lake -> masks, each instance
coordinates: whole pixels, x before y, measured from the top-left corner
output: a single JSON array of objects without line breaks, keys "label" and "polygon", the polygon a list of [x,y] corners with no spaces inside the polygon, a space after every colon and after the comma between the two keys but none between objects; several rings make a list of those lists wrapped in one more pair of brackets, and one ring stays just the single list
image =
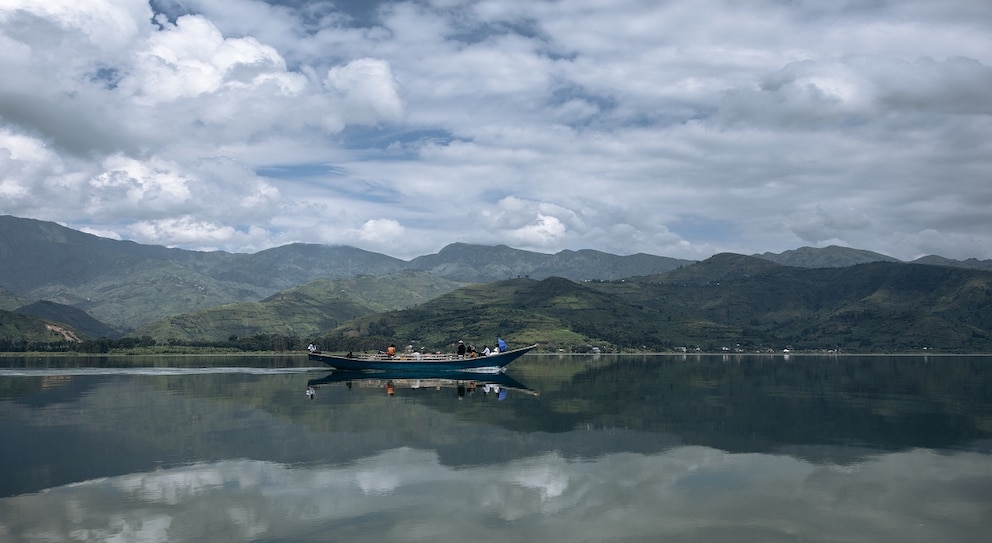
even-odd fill
[{"label": "lake", "polygon": [[992,356],[637,355],[589,356],[527,355],[500,377],[480,375],[476,381],[395,376],[359,380],[310,366],[304,357],[0,358],[0,541],[241,542],[311,541],[732,542],[986,542],[992,532]]}]

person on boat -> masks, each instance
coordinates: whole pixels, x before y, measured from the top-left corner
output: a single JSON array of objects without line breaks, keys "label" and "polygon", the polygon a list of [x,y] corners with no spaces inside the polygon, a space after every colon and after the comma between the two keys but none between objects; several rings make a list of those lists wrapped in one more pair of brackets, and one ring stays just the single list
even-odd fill
[{"label": "person on boat", "polygon": [[483,356],[488,356],[493,353],[492,352],[489,347],[488,345],[486,346],[484,346],[482,353]]},{"label": "person on boat", "polygon": [[497,338],[497,349],[496,347],[497,352],[506,352],[507,350],[507,345],[505,341],[501,338]]},{"label": "person on boat", "polygon": [[391,357],[395,356],[396,352],[396,348],[394,344],[390,344],[386,351],[386,355],[390,357]]},{"label": "person on boat", "polygon": [[310,353],[314,353],[318,351],[317,350],[316,346],[312,341],[308,346],[308,350]]},{"label": "person on boat", "polygon": [[460,356],[464,356],[466,353],[466,349],[465,345],[463,341],[459,340],[458,342],[457,349],[457,354]]}]

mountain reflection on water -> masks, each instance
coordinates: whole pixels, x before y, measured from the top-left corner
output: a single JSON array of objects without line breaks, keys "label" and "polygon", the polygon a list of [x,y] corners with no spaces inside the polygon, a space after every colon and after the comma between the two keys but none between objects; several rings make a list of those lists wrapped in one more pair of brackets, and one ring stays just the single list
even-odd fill
[{"label": "mountain reflection on water", "polygon": [[7,467],[0,476],[0,541],[120,540],[129,541],[374,540],[403,541],[484,539],[608,541],[612,540],[743,541],[985,541],[992,521],[992,357],[639,356],[561,357],[532,354],[511,366],[504,381],[486,390],[486,376],[431,381],[432,376],[381,376],[354,379],[322,369],[295,368],[75,369],[0,370],[0,459]]}]

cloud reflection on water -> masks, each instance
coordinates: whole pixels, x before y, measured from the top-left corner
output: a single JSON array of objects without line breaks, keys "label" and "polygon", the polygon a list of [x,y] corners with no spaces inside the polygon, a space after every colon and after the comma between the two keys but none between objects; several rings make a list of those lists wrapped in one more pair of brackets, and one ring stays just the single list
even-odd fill
[{"label": "cloud reflection on water", "polygon": [[939,453],[924,449],[877,455],[852,465],[818,464],[794,456],[751,453],[736,454],[705,447],[677,447],[659,454],[615,453],[594,458],[572,459],[555,452],[500,463],[464,468],[445,466],[433,451],[401,447],[343,465],[296,466],[253,460],[230,460],[86,481],[0,500],[0,539],[7,541],[240,541],[255,540],[444,541],[485,540],[544,541],[817,541],[982,541],[992,527],[992,457],[976,452]]}]

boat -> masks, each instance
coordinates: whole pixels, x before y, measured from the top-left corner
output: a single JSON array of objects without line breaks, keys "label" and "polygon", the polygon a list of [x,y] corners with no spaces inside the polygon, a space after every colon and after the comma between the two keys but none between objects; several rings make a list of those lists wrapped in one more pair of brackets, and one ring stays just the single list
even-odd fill
[{"label": "boat", "polygon": [[391,395],[398,389],[425,390],[457,389],[461,395],[466,390],[487,393],[492,392],[501,399],[505,398],[506,390],[512,390],[535,396],[539,395],[537,391],[532,390],[525,385],[502,372],[490,374],[467,371],[401,371],[380,372],[348,371],[333,371],[324,378],[308,380],[308,388],[314,389],[324,386],[345,383],[349,388],[376,389],[384,390]]},{"label": "boat", "polygon": [[309,352],[309,360],[324,363],[337,370],[346,371],[397,371],[412,372],[435,371],[467,371],[497,373],[503,371],[504,367],[538,346],[534,344],[529,346],[488,355],[468,356],[469,355],[416,353],[389,355],[385,353],[344,355],[336,355],[317,352]]}]

